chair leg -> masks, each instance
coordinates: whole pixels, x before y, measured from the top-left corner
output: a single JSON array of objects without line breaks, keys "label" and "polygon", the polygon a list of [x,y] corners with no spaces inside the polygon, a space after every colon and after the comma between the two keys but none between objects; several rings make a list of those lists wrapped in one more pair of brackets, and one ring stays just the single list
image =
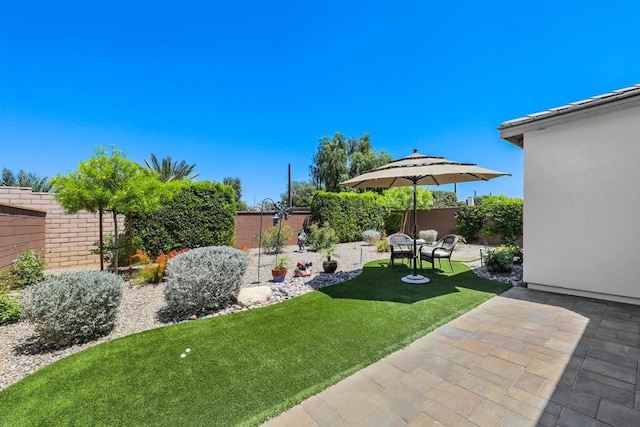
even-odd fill
[{"label": "chair leg", "polygon": [[454,269],[452,263],[451,258],[448,259],[449,261],[452,273],[454,272]]}]

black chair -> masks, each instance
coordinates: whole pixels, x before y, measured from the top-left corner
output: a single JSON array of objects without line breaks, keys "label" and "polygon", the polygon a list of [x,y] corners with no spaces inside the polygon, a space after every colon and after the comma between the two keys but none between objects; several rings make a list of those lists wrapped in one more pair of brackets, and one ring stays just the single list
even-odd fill
[{"label": "black chair", "polygon": [[[405,234],[401,233],[395,233],[388,237],[389,246],[391,251],[391,259],[390,259],[392,267],[394,266],[394,261],[396,258],[403,259],[411,259],[413,256],[413,246],[412,248],[413,239],[409,236]],[[402,242],[405,245],[401,245]]]},{"label": "black chair", "polygon": [[422,262],[427,261],[432,264],[432,271],[435,271],[435,259],[438,259],[440,269],[442,268],[441,261],[443,259],[448,259],[453,273],[454,269],[451,261],[451,257],[455,247],[459,240],[457,235],[450,234],[445,236],[434,245],[431,246],[427,245],[421,245],[419,253],[421,271],[423,269]]}]

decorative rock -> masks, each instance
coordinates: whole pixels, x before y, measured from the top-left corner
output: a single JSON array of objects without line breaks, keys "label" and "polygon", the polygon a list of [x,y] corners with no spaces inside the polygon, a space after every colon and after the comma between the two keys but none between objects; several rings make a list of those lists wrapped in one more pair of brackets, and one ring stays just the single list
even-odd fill
[{"label": "decorative rock", "polygon": [[251,306],[257,303],[262,302],[268,301],[272,294],[272,289],[268,286],[258,286],[254,287],[250,287],[242,288],[239,293],[237,300],[238,304],[245,307]]}]

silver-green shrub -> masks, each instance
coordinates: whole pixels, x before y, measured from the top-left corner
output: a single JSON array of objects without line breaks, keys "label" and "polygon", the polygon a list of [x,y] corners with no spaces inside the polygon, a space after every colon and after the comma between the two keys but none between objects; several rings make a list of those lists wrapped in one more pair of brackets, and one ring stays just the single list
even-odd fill
[{"label": "silver-green shrub", "polygon": [[437,230],[430,229],[428,230],[423,230],[419,231],[419,238],[424,240],[428,243],[432,243],[436,241],[437,237]]},{"label": "silver-green shrub", "polygon": [[23,317],[32,322],[41,340],[48,344],[66,344],[83,342],[95,337],[106,334],[114,328],[117,311],[122,300],[123,282],[118,276],[112,273],[93,271],[81,271],[48,277],[42,282],[25,290],[20,301],[23,308]]},{"label": "silver-green shrub", "polygon": [[246,271],[248,260],[245,252],[229,247],[219,246],[192,249],[173,258],[169,261],[166,278],[165,299],[169,310],[178,315],[187,315],[196,314],[223,307],[233,302],[237,296],[242,286],[242,279]]},{"label": "silver-green shrub", "polygon": [[362,240],[368,244],[371,245],[376,244],[377,241],[381,239],[381,234],[379,231],[372,229],[368,229],[363,232],[362,236]]}]

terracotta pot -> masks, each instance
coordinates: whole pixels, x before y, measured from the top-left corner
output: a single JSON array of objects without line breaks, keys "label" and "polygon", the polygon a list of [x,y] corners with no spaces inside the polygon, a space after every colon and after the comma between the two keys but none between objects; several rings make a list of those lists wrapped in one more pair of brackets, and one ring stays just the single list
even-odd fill
[{"label": "terracotta pot", "polygon": [[337,262],[335,261],[323,261],[323,269],[325,273],[334,273],[337,269]]},{"label": "terracotta pot", "polygon": [[274,283],[275,282],[284,282],[286,276],[287,270],[288,269],[284,269],[280,270],[272,268],[272,274]]}]

